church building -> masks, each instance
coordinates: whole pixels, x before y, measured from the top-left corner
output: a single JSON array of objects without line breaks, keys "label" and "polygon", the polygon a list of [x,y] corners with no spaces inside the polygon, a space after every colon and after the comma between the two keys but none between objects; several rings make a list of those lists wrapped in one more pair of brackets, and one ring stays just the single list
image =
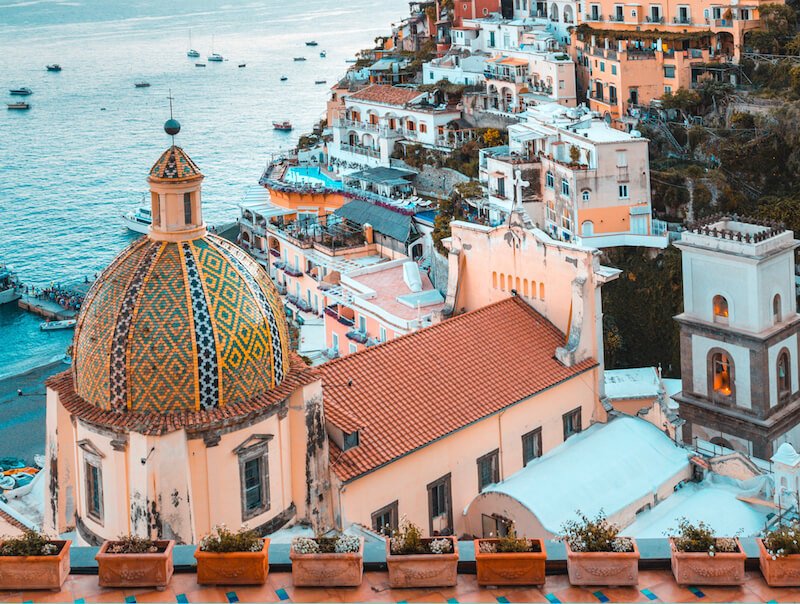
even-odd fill
[{"label": "church building", "polygon": [[[297,518],[327,528],[327,495],[317,488],[327,483],[327,455],[318,375],[291,352],[282,301],[265,271],[240,248],[208,232],[202,216],[200,170],[184,150],[174,144],[163,153],[149,173],[153,222],[148,234],[130,245],[103,271],[88,293],[76,326],[72,368],[47,381],[46,468],[49,492],[44,529],[60,533],[75,525],[80,543],[93,544],[125,534],[175,539],[179,543],[195,543],[218,522],[235,528],[245,523],[264,535]],[[174,137],[181,127],[172,118],[164,127]]]}]

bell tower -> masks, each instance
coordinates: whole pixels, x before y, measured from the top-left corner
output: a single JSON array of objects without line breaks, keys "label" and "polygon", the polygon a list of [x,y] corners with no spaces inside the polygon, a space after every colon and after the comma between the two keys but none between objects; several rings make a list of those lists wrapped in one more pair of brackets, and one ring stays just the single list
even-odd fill
[{"label": "bell tower", "polygon": [[208,233],[203,219],[201,201],[201,183],[204,177],[197,166],[182,148],[175,145],[174,137],[180,132],[180,124],[172,115],[172,97],[170,96],[170,118],[164,125],[165,132],[172,137],[172,144],[160,157],[151,169],[148,178],[151,195],[152,222],[148,235],[151,239],[172,242],[196,239],[203,237]]},{"label": "bell tower", "polygon": [[794,251],[800,244],[789,231],[776,224],[737,217],[718,216],[687,229],[675,245],[682,251],[684,312],[675,318],[680,325],[682,392],[674,397],[680,405],[679,415],[684,419],[683,439],[690,444],[699,439],[768,460],[784,441],[800,448],[800,386],[798,382],[800,317],[796,310]]}]

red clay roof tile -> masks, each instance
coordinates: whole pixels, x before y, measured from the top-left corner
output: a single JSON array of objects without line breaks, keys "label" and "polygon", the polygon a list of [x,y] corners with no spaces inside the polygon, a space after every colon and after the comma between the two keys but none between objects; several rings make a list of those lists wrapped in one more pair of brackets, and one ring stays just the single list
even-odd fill
[{"label": "red clay roof tile", "polygon": [[564,344],[565,335],[518,297],[513,297],[362,351],[330,362],[318,368],[322,374],[325,418],[345,432],[359,431],[359,445],[344,452],[330,443],[332,468],[343,481],[351,480],[519,401],[595,367],[597,362],[590,358],[568,368],[554,358],[555,349]]},{"label": "red clay roof tile", "polygon": [[423,93],[415,89],[399,87],[388,85],[379,85],[375,84],[367,87],[355,93],[348,95],[349,99],[368,101],[390,105],[402,106],[421,96]]}]

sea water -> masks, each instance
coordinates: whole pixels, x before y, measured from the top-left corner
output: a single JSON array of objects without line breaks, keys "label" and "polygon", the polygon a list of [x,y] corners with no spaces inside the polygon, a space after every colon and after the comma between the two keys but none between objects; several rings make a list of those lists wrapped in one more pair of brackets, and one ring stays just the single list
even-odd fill
[{"label": "sea water", "polygon": [[[162,128],[169,115],[169,90],[174,100],[174,114],[183,127],[175,142],[187,151],[204,173],[203,194],[205,219],[212,224],[230,222],[238,215],[237,205],[248,186],[256,184],[270,156],[290,147],[323,116],[330,86],[347,70],[346,60],[369,46],[408,10],[406,0],[202,0],[167,2],[160,0],[0,0],[0,95],[7,102],[23,98],[7,96],[7,89],[26,86],[32,89],[30,112],[10,111],[0,105],[0,262],[12,265],[24,282],[41,286],[80,281],[105,267],[136,235],[124,229],[120,216],[142,204],[148,170],[171,141]],[[39,320],[7,305],[0,312],[0,377],[63,355],[71,336],[70,332],[39,332]],[[296,129],[291,133],[273,131],[272,120],[291,119]],[[229,59],[220,64],[206,61],[212,50]],[[201,52],[201,58],[187,58],[190,30],[192,47]],[[64,71],[47,73],[45,65],[58,62]],[[135,81],[149,81],[150,88],[134,88]],[[295,56],[306,56],[306,62],[293,62]],[[328,85],[315,85],[315,80],[327,80]],[[312,39],[320,45],[306,47]]]}]

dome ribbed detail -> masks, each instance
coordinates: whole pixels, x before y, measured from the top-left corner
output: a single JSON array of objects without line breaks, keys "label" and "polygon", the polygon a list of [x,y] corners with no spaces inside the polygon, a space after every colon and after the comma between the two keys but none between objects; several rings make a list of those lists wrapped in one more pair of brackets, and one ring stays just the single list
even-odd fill
[{"label": "dome ribbed detail", "polygon": [[155,179],[173,181],[203,177],[198,167],[183,149],[177,146],[173,145],[164,152],[152,167],[150,173],[150,178]]},{"label": "dome ribbed detail", "polygon": [[173,243],[142,238],[123,251],[101,275],[88,294],[76,326],[73,367],[76,393],[88,402],[107,410],[166,413],[216,408],[243,402],[279,386],[289,368],[289,339],[282,302],[272,282],[262,268],[240,248],[214,235],[195,240]]}]

